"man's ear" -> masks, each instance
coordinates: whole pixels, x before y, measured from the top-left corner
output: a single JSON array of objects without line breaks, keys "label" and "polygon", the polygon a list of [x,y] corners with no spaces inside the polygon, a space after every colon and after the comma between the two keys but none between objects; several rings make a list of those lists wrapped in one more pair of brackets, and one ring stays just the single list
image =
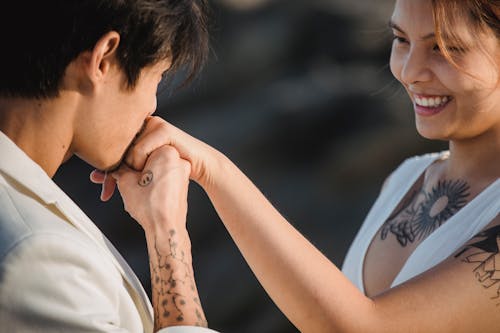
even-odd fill
[{"label": "man's ear", "polygon": [[93,49],[87,54],[86,65],[86,71],[89,79],[95,84],[103,79],[110,71],[116,63],[117,60],[116,55],[121,36],[115,31],[110,31],[102,36],[96,43]]}]

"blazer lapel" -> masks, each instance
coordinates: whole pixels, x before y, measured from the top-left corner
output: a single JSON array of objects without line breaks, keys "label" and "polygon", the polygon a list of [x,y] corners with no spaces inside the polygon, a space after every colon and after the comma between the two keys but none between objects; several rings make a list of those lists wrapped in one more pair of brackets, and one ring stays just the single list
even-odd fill
[{"label": "blazer lapel", "polygon": [[53,205],[67,220],[72,225],[90,238],[101,251],[104,255],[108,257],[115,267],[121,274],[134,301],[140,314],[146,332],[153,332],[153,311],[148,298],[139,280],[130,267],[116,249],[91,220],[84,213],[52,180],[39,165],[34,162],[3,133],[0,131],[0,171],[6,174],[32,193],[36,199],[43,202],[47,205]]},{"label": "blazer lapel", "polygon": [[58,188],[61,193],[58,200],[55,202],[55,206],[63,215],[67,217],[68,221],[92,240],[113,263],[115,267],[119,270],[127,284],[129,290],[141,316],[144,325],[145,331],[150,332],[153,330],[153,321],[152,323],[153,313],[152,308],[148,297],[136,275],[124,259],[112,244],[97,227],[70,198],[66,195]]}]

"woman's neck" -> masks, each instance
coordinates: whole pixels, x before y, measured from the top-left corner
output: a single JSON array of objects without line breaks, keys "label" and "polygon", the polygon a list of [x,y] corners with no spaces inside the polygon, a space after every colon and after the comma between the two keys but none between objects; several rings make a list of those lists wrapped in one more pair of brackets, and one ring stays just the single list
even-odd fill
[{"label": "woman's neck", "polygon": [[500,130],[491,130],[478,137],[473,139],[461,140],[454,140],[450,142],[450,156],[447,164],[446,173],[449,178],[469,179],[469,180],[481,183],[490,183],[500,177]]}]

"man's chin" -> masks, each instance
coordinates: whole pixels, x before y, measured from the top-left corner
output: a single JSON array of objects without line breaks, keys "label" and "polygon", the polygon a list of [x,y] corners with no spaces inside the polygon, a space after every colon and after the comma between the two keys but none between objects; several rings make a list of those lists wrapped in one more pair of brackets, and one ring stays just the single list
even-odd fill
[{"label": "man's chin", "polygon": [[119,160],[115,163],[101,168],[94,166],[95,167],[99,170],[103,172],[109,173],[118,170],[123,163],[125,163],[125,159],[129,152],[131,148],[134,144],[137,139],[144,130],[147,122],[145,121],[140,129],[135,136],[129,143],[126,148]]}]

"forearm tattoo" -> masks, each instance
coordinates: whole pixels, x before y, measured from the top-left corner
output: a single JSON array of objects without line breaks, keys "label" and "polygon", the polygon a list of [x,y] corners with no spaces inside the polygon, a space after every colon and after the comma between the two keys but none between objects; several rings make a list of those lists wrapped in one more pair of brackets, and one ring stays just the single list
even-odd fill
[{"label": "forearm tattoo", "polygon": [[475,265],[473,272],[476,279],[486,289],[491,289],[493,290],[491,298],[496,301],[496,306],[500,306],[500,236],[500,226],[496,226],[479,233],[475,238],[481,238],[481,240],[469,244],[454,256],[457,258],[463,256],[462,260],[463,262]]},{"label": "forearm tattoo", "polygon": [[172,317],[174,322],[181,325],[188,315],[191,319],[195,315],[196,321],[193,325],[206,327],[207,323],[197,294],[192,267],[189,261],[188,255],[183,250],[178,248],[178,244],[176,240],[177,236],[175,230],[170,230],[168,240],[167,253],[162,253],[155,241],[154,248],[155,252],[150,261],[151,276],[152,284],[152,296],[155,315],[155,326],[168,320],[172,324]]},{"label": "forearm tattoo", "polygon": [[439,182],[428,192],[424,190],[416,191],[402,204],[400,209],[396,210],[387,220],[381,230],[381,239],[385,240],[390,233],[394,235],[402,247],[414,242],[425,238],[463,207],[467,202],[470,186],[464,181],[460,181],[444,180]]}]

